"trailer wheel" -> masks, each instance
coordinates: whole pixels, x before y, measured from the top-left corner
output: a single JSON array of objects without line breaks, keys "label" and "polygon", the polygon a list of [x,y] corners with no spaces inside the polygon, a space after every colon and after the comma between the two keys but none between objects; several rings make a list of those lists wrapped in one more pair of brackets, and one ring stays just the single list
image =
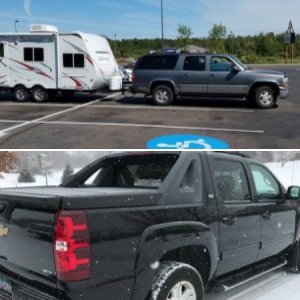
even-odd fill
[{"label": "trailer wheel", "polygon": [[39,86],[35,87],[32,91],[32,96],[34,101],[37,102],[44,102],[48,100],[49,96],[49,93],[42,87]]},{"label": "trailer wheel", "polygon": [[19,102],[23,102],[28,100],[30,98],[30,94],[28,90],[23,86],[17,86],[16,88],[15,86],[14,93],[15,99]]}]

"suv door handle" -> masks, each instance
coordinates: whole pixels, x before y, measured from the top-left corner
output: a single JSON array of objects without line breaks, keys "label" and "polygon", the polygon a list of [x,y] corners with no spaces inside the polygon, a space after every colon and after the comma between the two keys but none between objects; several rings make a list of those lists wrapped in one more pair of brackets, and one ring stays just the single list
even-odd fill
[{"label": "suv door handle", "polygon": [[232,225],[236,222],[236,218],[234,217],[223,217],[222,220],[222,222],[228,225]]},{"label": "suv door handle", "polygon": [[267,211],[262,214],[262,218],[265,220],[270,220],[272,215],[269,211]]},{"label": "suv door handle", "polygon": [[187,74],[183,74],[184,79],[185,78],[189,77],[189,75]]},{"label": "suv door handle", "polygon": [[216,77],[214,74],[210,74],[209,77],[213,78],[217,78]]}]

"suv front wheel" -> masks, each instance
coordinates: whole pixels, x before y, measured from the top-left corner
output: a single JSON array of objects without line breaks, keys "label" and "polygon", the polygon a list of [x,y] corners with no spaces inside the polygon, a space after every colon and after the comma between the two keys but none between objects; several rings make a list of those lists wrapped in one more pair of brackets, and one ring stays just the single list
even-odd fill
[{"label": "suv front wheel", "polygon": [[155,279],[154,283],[152,287],[152,296],[149,298],[152,300],[174,300],[172,299],[181,300],[204,300],[204,288],[202,280],[200,275],[198,271],[190,265],[178,262],[163,262],[160,269]]},{"label": "suv front wheel", "polygon": [[256,103],[258,107],[264,109],[273,108],[275,105],[277,101],[276,93],[274,91],[271,87],[267,86],[264,86],[257,88],[255,92],[255,97]]},{"label": "suv front wheel", "polygon": [[165,85],[161,85],[156,87],[155,87],[152,94],[152,98],[155,104],[162,106],[167,106],[171,104],[174,100],[174,93],[172,89],[169,86]]}]

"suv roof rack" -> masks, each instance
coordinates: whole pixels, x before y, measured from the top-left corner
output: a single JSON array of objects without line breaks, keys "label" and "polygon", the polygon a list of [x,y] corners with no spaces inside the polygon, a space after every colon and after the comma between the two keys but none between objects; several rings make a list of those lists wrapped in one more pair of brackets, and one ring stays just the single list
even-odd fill
[{"label": "suv roof rack", "polygon": [[214,151],[215,153],[219,153],[231,155],[238,156],[245,158],[252,158],[248,155],[247,155],[244,153],[237,151]]}]

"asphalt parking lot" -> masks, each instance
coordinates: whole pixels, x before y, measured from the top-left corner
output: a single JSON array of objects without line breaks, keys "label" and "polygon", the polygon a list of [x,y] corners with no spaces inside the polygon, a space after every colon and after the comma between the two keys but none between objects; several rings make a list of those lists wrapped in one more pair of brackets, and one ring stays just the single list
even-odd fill
[{"label": "asphalt parking lot", "polygon": [[139,95],[132,97],[124,97],[119,93],[110,94],[85,95],[80,95],[72,99],[64,100],[59,98],[51,99],[46,103],[38,104],[31,102],[17,103],[8,94],[0,94],[0,148],[5,149],[145,149],[148,141],[158,136],[174,134],[194,134],[212,137],[223,140],[233,149],[300,149],[300,137],[299,133],[300,123],[300,66],[272,66],[271,69],[276,69],[287,72],[289,76],[291,89],[290,97],[285,100],[279,100],[278,107],[270,110],[259,110],[242,101],[233,100],[203,99],[180,99],[172,106],[164,108],[152,105],[151,100]]}]

